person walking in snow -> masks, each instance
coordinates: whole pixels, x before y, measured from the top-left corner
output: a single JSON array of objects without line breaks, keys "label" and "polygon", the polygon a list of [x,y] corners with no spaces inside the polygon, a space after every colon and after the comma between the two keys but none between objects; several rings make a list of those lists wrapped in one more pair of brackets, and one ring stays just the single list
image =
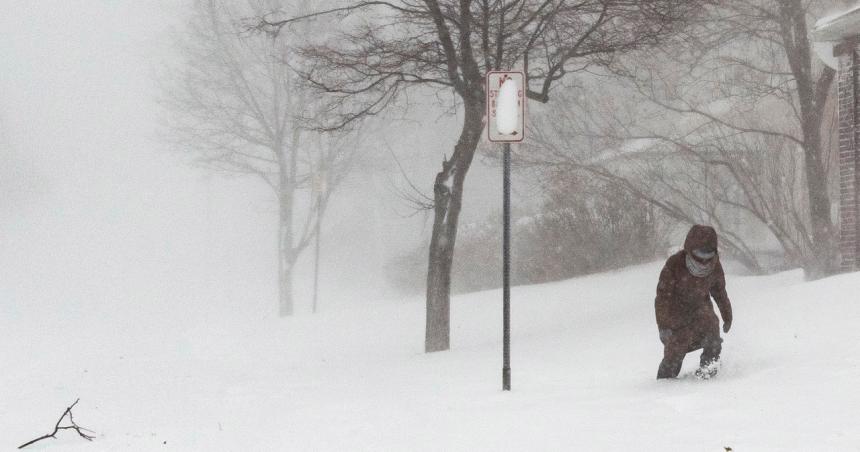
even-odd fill
[{"label": "person walking in snow", "polygon": [[728,333],[732,323],[732,309],[725,287],[725,275],[719,259],[717,235],[712,226],[694,225],[688,233],[682,250],[668,258],[661,272],[656,292],[655,311],[660,340],[664,346],[663,358],[658,369],[657,378],[676,378],[680,372],[685,354],[702,348],[700,367],[695,374],[701,378],[710,378],[717,374],[722,342],[719,330],[719,321],[712,306],[711,297],[715,300],[723,320],[723,332]]}]

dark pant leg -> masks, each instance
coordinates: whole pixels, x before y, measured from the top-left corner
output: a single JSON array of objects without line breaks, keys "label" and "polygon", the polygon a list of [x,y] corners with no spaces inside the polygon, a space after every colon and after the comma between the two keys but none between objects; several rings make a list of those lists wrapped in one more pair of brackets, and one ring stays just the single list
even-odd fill
[{"label": "dark pant leg", "polygon": [[705,367],[714,362],[718,361],[720,357],[722,339],[718,335],[714,336],[709,336],[704,339],[703,344],[703,351],[700,357],[700,366]]},{"label": "dark pant leg", "polygon": [[720,336],[719,321],[714,313],[705,317],[700,328],[701,342],[703,351],[700,357],[700,366],[704,367],[719,360],[721,351],[722,338]]},{"label": "dark pant leg", "polygon": [[692,343],[691,331],[685,329],[683,330],[673,331],[673,335],[664,343],[664,355],[659,367],[657,377],[658,379],[667,378],[676,378],[680,372],[684,358]]},{"label": "dark pant leg", "polygon": [[657,379],[672,378],[676,378],[680,372],[683,362],[684,354],[678,355],[672,352],[667,352],[668,346],[664,350],[664,357],[658,368]]}]

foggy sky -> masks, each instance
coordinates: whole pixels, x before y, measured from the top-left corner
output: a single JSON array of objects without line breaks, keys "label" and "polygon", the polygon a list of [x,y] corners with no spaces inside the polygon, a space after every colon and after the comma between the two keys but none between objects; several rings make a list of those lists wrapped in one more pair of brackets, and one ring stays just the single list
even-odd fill
[{"label": "foggy sky", "polygon": [[[0,188],[8,193],[0,207],[0,309],[14,312],[18,303],[53,305],[59,301],[87,307],[169,306],[178,304],[231,310],[239,306],[253,317],[272,315],[276,309],[276,209],[271,194],[256,180],[227,178],[188,165],[189,157],[169,148],[158,136],[161,111],[155,100],[158,94],[156,75],[172,59],[171,33],[182,33],[189,3],[170,1],[2,1],[0,55]],[[355,174],[333,198],[323,230],[322,308],[366,303],[392,295],[381,268],[390,257],[421,244],[431,228],[422,216],[401,217],[410,210],[391,190],[392,181],[403,184],[388,151],[369,155],[379,167],[373,175]],[[443,155],[450,154],[459,131],[456,117],[446,117],[419,98],[407,121],[390,121],[377,140],[389,144],[415,183],[429,194]],[[478,221],[500,206],[498,170],[477,161],[468,179],[463,222]],[[296,286],[297,311],[309,310],[311,252],[301,257]]]}]

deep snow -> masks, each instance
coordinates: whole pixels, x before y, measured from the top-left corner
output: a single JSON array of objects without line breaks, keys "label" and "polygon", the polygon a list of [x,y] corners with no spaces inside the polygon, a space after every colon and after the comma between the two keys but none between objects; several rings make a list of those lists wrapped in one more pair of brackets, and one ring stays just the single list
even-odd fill
[{"label": "deep snow", "polygon": [[[452,308],[452,351],[423,355],[423,303],[418,299],[372,305],[368,308],[261,321],[238,306],[233,310],[202,310],[179,299],[142,305],[80,308],[58,302],[53,306],[19,304],[0,315],[2,374],[0,382],[0,449],[7,450],[49,431],[65,406],[80,397],[74,418],[98,434],[91,444],[69,432],[30,447],[34,450],[195,450],[218,451],[314,450],[723,450],[860,450],[860,431],[855,417],[860,405],[860,335],[858,331],[860,274],[847,274],[805,284],[797,271],[765,277],[727,277],[735,314],[733,329],[725,338],[723,371],[716,380],[654,381],[661,351],[653,318],[653,296],[660,263],[609,273],[513,290],[513,392],[501,392],[500,291],[455,296]],[[690,354],[681,373],[692,372],[698,355]]]}]

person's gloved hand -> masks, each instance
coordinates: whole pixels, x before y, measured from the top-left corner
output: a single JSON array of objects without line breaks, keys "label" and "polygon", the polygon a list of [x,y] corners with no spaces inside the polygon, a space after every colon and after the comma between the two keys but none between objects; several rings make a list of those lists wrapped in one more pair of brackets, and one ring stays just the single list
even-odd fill
[{"label": "person's gloved hand", "polygon": [[672,335],[672,331],[669,329],[660,329],[659,332],[659,337],[661,342],[666,343]]},{"label": "person's gloved hand", "polygon": [[724,333],[728,333],[731,327],[732,321],[730,320],[724,322],[723,329]]}]

